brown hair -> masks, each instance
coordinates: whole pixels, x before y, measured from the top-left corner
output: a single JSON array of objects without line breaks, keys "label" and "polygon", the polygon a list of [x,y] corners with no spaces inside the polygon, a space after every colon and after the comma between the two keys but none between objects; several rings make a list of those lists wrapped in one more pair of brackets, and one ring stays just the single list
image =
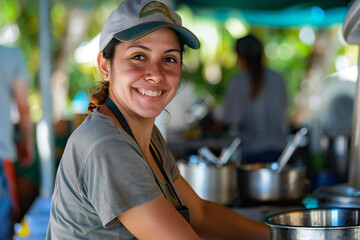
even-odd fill
[{"label": "brown hair", "polygon": [[[88,106],[88,113],[92,113],[96,107],[100,105],[105,103],[106,100],[109,95],[109,82],[104,80],[103,79],[101,83],[90,89],[92,90],[89,91],[92,92],[91,100]],[[112,64],[115,53],[115,49],[118,44],[121,42],[116,39],[114,37],[104,49],[103,52],[103,57],[108,60],[109,60],[111,64]]]}]

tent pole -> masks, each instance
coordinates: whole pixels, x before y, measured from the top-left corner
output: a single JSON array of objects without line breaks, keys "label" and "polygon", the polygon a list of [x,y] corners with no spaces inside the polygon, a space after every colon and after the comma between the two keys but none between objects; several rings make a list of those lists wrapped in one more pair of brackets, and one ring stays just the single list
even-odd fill
[{"label": "tent pole", "polygon": [[41,178],[40,197],[51,197],[53,191],[54,179],[54,140],[52,111],[51,88],[51,62],[50,39],[50,0],[40,0],[39,17],[40,15],[39,28],[40,56],[40,61],[39,80],[42,104],[43,117],[37,125],[37,143],[41,166]]}]

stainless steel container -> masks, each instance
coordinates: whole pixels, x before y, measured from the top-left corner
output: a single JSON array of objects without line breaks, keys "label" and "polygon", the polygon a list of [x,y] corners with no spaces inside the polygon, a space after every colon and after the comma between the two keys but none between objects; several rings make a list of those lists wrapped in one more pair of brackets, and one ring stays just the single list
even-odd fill
[{"label": "stainless steel container", "polygon": [[297,210],[271,215],[265,218],[265,223],[270,226],[271,236],[271,240],[341,240],[360,240],[360,208],[324,208],[322,209],[315,209]]},{"label": "stainless steel container", "polygon": [[238,174],[239,194],[242,199],[259,201],[264,202],[278,201],[299,200],[304,196],[307,185],[308,187],[308,182],[306,178],[306,169],[303,167],[297,167],[297,168],[288,166],[284,168],[282,172],[278,174],[271,168],[271,164],[257,163],[246,164],[239,167]]},{"label": "stainless steel container", "polygon": [[215,202],[224,205],[228,205],[232,204],[236,200],[237,182],[237,173],[235,165],[229,164],[221,167],[217,167],[214,165],[208,165],[188,164],[188,163],[179,161],[178,166],[181,174],[199,196],[203,199]]}]

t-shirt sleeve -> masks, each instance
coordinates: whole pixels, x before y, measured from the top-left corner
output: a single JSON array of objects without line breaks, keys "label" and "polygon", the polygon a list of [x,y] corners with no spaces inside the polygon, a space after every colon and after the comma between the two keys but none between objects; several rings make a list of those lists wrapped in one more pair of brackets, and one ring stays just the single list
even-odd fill
[{"label": "t-shirt sleeve", "polygon": [[13,74],[13,79],[16,81],[23,81],[28,79],[28,73],[26,63],[23,54],[18,49],[14,49],[14,56],[13,60],[14,62],[13,67],[14,65]]},{"label": "t-shirt sleeve", "polygon": [[150,167],[142,155],[138,148],[129,141],[119,137],[110,137],[99,142],[91,151],[87,158],[82,177],[82,182],[86,196],[95,209],[101,220],[104,227],[109,227],[116,219],[116,217],[127,210],[150,201],[162,195],[161,191],[157,184]]}]

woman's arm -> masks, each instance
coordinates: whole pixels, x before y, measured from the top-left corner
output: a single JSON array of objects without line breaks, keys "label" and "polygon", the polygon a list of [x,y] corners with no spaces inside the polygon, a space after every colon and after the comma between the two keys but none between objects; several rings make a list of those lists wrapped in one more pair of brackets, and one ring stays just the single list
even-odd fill
[{"label": "woman's arm", "polygon": [[215,203],[203,200],[197,196],[197,195],[181,175],[174,184],[175,188],[183,202],[189,209],[190,213],[190,223],[198,235],[203,239],[228,239],[226,240],[234,239],[265,240],[270,239],[270,229],[266,224],[254,221],[244,217],[225,207]]},{"label": "woman's arm", "polygon": [[167,240],[169,239],[174,240],[194,240],[199,238],[191,227],[186,221],[166,199],[162,196],[151,201],[128,210],[117,217],[120,222],[137,238],[143,240],[153,239],[160,240],[162,239]]},{"label": "woman's arm", "polygon": [[19,125],[19,129],[21,137],[20,141],[18,144],[18,150],[20,165],[23,167],[30,166],[34,159],[33,154],[33,124],[30,118],[29,106],[27,102],[27,96],[28,96],[26,79],[17,79],[14,84],[13,87],[14,98],[15,98],[17,104],[20,117]]}]

